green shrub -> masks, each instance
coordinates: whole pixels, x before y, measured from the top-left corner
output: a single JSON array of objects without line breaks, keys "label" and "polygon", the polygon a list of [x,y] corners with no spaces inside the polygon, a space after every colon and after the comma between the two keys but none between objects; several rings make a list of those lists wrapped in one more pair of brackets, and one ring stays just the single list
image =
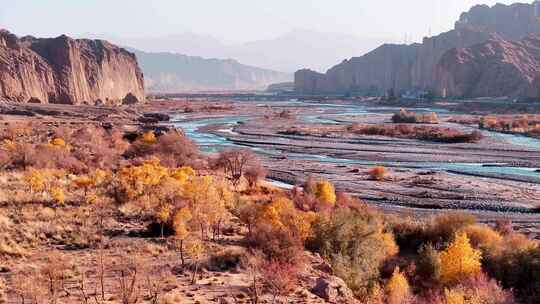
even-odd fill
[{"label": "green shrub", "polygon": [[378,217],[350,208],[343,208],[335,211],[326,218],[319,220],[314,226],[314,234],[308,243],[308,247],[312,250],[319,253],[330,262],[336,275],[342,278],[355,293],[360,296],[366,295],[379,278],[379,268],[386,259],[397,252],[397,248],[390,234],[384,233],[382,220]]}]

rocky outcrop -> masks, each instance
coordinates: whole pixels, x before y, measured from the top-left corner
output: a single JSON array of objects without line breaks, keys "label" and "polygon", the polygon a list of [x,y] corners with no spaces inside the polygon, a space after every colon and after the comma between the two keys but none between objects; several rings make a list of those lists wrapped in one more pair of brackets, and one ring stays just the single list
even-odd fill
[{"label": "rocky outcrop", "polygon": [[327,302],[332,303],[356,303],[353,292],[341,278],[334,276],[324,276],[317,279],[315,285],[312,289],[311,292],[316,295],[323,299]]},{"label": "rocky outcrop", "polygon": [[491,96],[526,96],[535,98],[540,96],[538,91],[540,82],[540,34],[528,36],[520,41],[510,41],[502,39],[494,39],[468,48],[454,49],[444,55],[437,66],[435,78],[439,80],[438,91],[446,90],[449,95],[454,96],[480,97]]},{"label": "rocky outcrop", "polygon": [[[295,91],[304,94],[341,94],[352,93],[372,95],[380,95],[392,90],[397,93],[409,90],[424,91],[433,91],[437,94],[458,94],[463,97],[486,96],[510,96],[527,93],[527,96],[534,96],[535,88],[530,85],[536,81],[540,82],[532,69],[535,65],[530,62],[530,54],[510,53],[518,45],[505,47],[499,45],[501,49],[500,54],[506,54],[505,61],[490,59],[498,62],[497,66],[504,69],[499,71],[499,79],[510,80],[499,87],[494,81],[491,88],[486,82],[474,88],[466,87],[475,85],[466,83],[475,80],[471,76],[481,74],[485,76],[494,74],[492,70],[480,71],[476,69],[490,69],[486,62],[476,62],[490,53],[480,50],[469,58],[467,53],[476,50],[473,46],[489,41],[515,41],[533,33],[540,33],[540,1],[530,4],[496,5],[492,7],[486,6],[475,6],[468,12],[462,14],[454,29],[434,37],[424,38],[421,44],[405,45],[384,45],[363,56],[346,60],[330,69],[327,73],[323,74],[307,70],[300,70],[295,75]],[[450,66],[464,59],[469,65]],[[468,79],[459,79],[460,75],[467,75]]]},{"label": "rocky outcrop", "polygon": [[145,97],[142,72],[139,68],[134,54],[101,40],[75,40],[65,36],[55,38],[39,39],[32,37],[19,38],[3,29],[0,33],[0,98],[14,101],[71,104],[89,103],[93,104],[97,101],[121,101],[127,96],[131,101],[143,101]]}]

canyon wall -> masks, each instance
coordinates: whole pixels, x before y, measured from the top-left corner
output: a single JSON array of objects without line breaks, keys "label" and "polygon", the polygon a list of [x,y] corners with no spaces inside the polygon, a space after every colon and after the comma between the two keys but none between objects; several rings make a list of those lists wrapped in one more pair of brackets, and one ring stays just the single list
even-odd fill
[{"label": "canyon wall", "polygon": [[434,78],[436,65],[443,54],[455,47],[466,47],[483,42],[497,35],[469,28],[464,28],[459,30],[453,30],[432,38],[425,38],[422,44],[402,45],[386,44],[363,56],[346,60],[330,69],[326,74],[322,74],[307,70],[300,70],[295,76],[295,87],[297,91],[307,94],[320,93],[369,92],[376,91],[383,93],[391,89],[398,92],[415,88],[422,89],[427,89],[435,86]]},{"label": "canyon wall", "polygon": [[77,40],[64,36],[54,38],[40,39],[32,37],[19,38],[3,29],[0,33],[0,97],[4,99],[21,102],[35,102],[68,104],[93,103],[99,100],[104,101],[109,100],[131,102],[144,101],[145,97],[143,75],[133,54],[123,49],[101,40]]},{"label": "canyon wall", "polygon": [[[455,56],[466,56],[460,51],[488,41],[516,41],[531,34],[540,33],[540,4],[520,4],[506,5],[498,4],[492,7],[486,6],[475,6],[468,12],[462,14],[454,29],[434,37],[424,38],[421,44],[403,45],[384,45],[363,56],[346,60],[330,69],[324,74],[304,69],[295,73],[295,90],[304,94],[344,94],[348,93],[367,94],[383,94],[389,91],[402,92],[409,90],[421,91],[428,90],[440,95],[446,94],[463,97],[488,96],[513,96],[527,91],[529,97],[534,89],[518,89],[509,84],[502,85],[483,83],[484,89],[465,89],[464,83],[475,79],[460,79],[460,75],[467,74],[464,70],[468,68],[459,65],[452,69],[451,63],[460,61]],[[501,70],[501,78],[520,82],[522,86],[529,86],[520,80],[536,78],[533,74],[540,74],[540,70],[526,70],[509,68]],[[505,54],[506,61],[515,62],[516,67],[535,67],[527,60],[528,56],[510,52],[512,48],[498,53]],[[489,69],[482,61],[484,56],[477,54],[468,59],[469,69]],[[486,75],[492,72],[486,71]]]}]

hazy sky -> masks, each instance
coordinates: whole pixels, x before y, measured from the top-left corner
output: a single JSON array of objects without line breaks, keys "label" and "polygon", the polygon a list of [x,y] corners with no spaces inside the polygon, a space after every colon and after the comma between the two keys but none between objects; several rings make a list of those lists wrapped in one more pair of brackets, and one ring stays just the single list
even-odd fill
[{"label": "hazy sky", "polygon": [[419,41],[431,31],[434,34],[450,30],[461,12],[476,4],[485,4],[492,5],[498,2],[509,4],[517,1],[507,0],[325,0],[4,0],[0,13],[0,26],[20,35],[55,36],[64,33],[75,36],[87,33],[106,34],[128,37],[161,36],[184,32],[193,32],[199,34],[207,34],[228,42],[238,42],[271,38],[294,29],[307,29],[328,32],[340,32],[366,38],[384,38],[394,42],[403,42],[405,35],[411,40]]}]

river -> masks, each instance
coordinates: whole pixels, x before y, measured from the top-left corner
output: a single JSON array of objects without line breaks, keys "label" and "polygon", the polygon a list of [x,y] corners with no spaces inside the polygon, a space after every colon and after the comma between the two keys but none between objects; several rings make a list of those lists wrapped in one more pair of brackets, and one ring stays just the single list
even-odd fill
[{"label": "river", "polygon": [[[388,167],[417,168],[421,169],[445,171],[450,173],[475,174],[488,176],[497,174],[509,177],[528,177],[540,180],[540,173],[537,168],[530,168],[506,166],[504,163],[494,164],[470,163],[438,162],[373,162],[354,159],[337,158],[324,155],[292,153],[285,155],[289,158],[318,162],[342,164],[383,165]],[[203,152],[211,153],[226,148],[241,147],[218,133],[203,130],[203,128],[212,125],[228,125],[221,133],[229,133],[237,125],[252,117],[245,115],[238,115],[216,118],[207,118],[192,120],[181,114],[173,115],[173,125],[182,128],[200,147]],[[386,107],[382,108],[368,108],[362,105],[350,104],[338,104],[294,101],[284,101],[280,102],[269,102],[265,103],[257,102],[257,106],[288,107],[306,107],[310,108],[310,114],[301,115],[298,119],[304,123],[323,124],[345,124],[338,120],[325,117],[328,111],[332,112],[330,117],[373,115],[386,115],[397,112],[399,108]],[[540,140],[517,135],[505,134],[487,131],[481,131],[485,137],[493,137],[527,149],[540,150]],[[281,151],[268,148],[252,147],[255,153],[272,156],[281,155]],[[426,108],[414,109],[415,112],[435,112],[439,114],[449,114],[446,109]]]}]

